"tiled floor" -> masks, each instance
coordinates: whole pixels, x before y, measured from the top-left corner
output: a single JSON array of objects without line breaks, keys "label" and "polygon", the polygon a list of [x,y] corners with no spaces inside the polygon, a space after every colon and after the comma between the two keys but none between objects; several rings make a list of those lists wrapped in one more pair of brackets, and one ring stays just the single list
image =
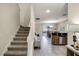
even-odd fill
[{"label": "tiled floor", "polygon": [[51,43],[51,39],[50,39],[45,35],[43,35],[41,41],[41,48],[39,49],[35,49],[34,52],[34,56],[66,56],[66,47],[61,45],[52,45]]}]

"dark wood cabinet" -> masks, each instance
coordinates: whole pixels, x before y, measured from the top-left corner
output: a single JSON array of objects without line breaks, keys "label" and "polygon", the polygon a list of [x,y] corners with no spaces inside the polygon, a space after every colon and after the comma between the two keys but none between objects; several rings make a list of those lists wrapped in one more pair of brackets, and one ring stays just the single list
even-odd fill
[{"label": "dark wood cabinet", "polygon": [[58,44],[59,42],[59,37],[57,36],[53,36],[52,41],[53,44]]},{"label": "dark wood cabinet", "polygon": [[[67,36],[65,32],[65,35],[60,35],[60,32],[59,34],[57,33],[53,33],[52,36],[52,44],[59,45],[67,45]],[[61,32],[61,34],[62,34],[62,33]]]}]

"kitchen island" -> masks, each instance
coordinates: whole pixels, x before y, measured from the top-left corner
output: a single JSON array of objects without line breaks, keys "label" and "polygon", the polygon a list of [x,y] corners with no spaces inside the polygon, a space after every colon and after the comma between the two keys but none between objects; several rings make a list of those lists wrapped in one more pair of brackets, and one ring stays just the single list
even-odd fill
[{"label": "kitchen island", "polygon": [[67,45],[67,33],[63,33],[56,32],[52,33],[52,41],[51,39],[52,43],[52,44],[57,45]]}]

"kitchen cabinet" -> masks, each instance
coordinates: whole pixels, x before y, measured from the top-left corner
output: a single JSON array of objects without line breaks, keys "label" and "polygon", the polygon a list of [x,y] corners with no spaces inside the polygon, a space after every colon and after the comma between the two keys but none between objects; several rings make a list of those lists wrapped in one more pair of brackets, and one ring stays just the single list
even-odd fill
[{"label": "kitchen cabinet", "polygon": [[66,45],[67,43],[67,33],[52,33],[52,44],[57,45]]}]

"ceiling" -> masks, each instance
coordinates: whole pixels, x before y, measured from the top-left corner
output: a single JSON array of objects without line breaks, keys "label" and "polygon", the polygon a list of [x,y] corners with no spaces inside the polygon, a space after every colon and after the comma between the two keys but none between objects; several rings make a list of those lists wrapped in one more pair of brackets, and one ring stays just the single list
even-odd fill
[{"label": "ceiling", "polygon": [[[67,9],[67,4],[63,3],[36,3],[34,4],[33,4],[35,16],[35,18],[40,18],[40,20],[35,21],[38,22],[43,22],[51,20],[54,21],[55,24],[55,21],[59,21],[67,19],[67,12],[68,14]],[[48,9],[50,10],[50,13],[46,13],[47,8]],[[62,15],[66,14],[65,15],[65,16]]]}]

